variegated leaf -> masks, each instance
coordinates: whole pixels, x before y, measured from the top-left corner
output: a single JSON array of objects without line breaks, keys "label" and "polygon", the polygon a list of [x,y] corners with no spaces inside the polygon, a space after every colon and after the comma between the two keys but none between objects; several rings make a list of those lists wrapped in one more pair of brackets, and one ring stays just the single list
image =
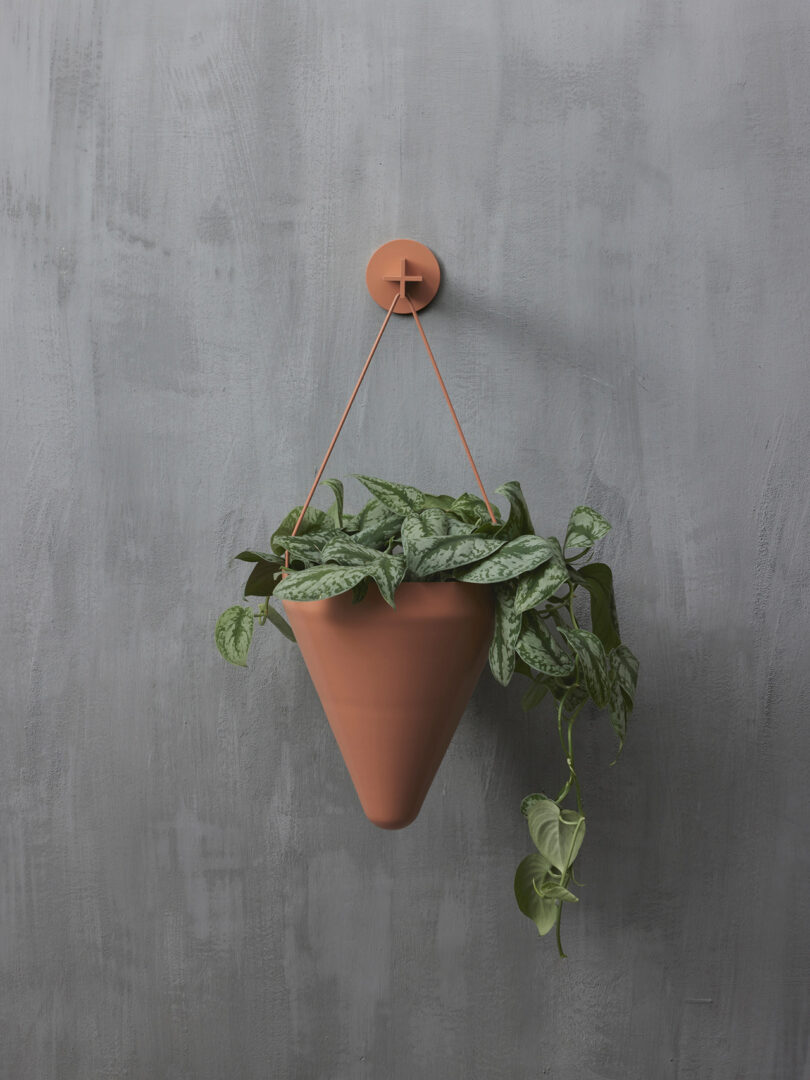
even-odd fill
[{"label": "variegated leaf", "polygon": [[619,754],[623,746],[626,733],[628,709],[623,690],[614,672],[610,685],[608,704],[611,724],[619,742]]},{"label": "variegated leaf", "polygon": [[285,577],[276,588],[275,595],[281,599],[295,601],[310,601],[326,599],[346,592],[355,586],[369,574],[369,566],[346,567],[329,564],[294,572]]},{"label": "variegated leaf", "polygon": [[521,626],[521,618],[514,610],[514,598],[515,590],[514,583],[509,582],[497,587],[495,591],[495,618],[493,636],[490,644],[489,661],[493,675],[500,684],[506,686],[511,680],[515,666],[515,650]]},{"label": "variegated leaf", "polygon": [[[519,581],[516,599],[516,607],[518,611],[523,612],[535,607],[551,597],[568,579],[568,571],[562,559],[555,553],[547,563],[523,576]],[[547,542],[553,545],[555,542],[553,537]]]},{"label": "variegated leaf", "polygon": [[539,852],[523,858],[515,873],[514,890],[518,906],[521,912],[534,922],[540,935],[545,935],[553,929],[556,923],[558,907],[554,900],[541,897],[538,887],[545,879],[550,867],[549,863]]},{"label": "variegated leaf", "polygon": [[285,545],[290,554],[291,559],[302,562],[306,565],[318,564],[322,562],[322,550],[328,541],[330,534],[313,533],[311,534],[289,536],[285,538]]},{"label": "variegated leaf", "polygon": [[633,705],[636,691],[639,668],[639,662],[628,646],[621,644],[610,652],[609,661],[610,669],[625,696],[629,712]]},{"label": "variegated leaf", "polygon": [[515,579],[520,575],[534,569],[551,558],[552,552],[547,541],[540,537],[526,534],[504,544],[502,539],[498,550],[483,561],[474,566],[457,573],[456,578],[464,581],[488,584]]},{"label": "variegated leaf", "polygon": [[530,835],[541,856],[564,875],[574,861],[581,847],[585,834],[585,820],[584,816],[572,810],[561,810],[555,802],[548,799],[535,802],[530,807],[527,815]]},{"label": "variegated leaf", "polygon": [[496,489],[497,493],[505,495],[510,502],[510,513],[504,529],[504,534],[508,540],[521,535],[534,533],[534,529],[527,504],[520,485],[516,480],[504,484]]},{"label": "variegated leaf", "polygon": [[342,482],[338,479],[329,479],[322,481],[322,486],[328,486],[335,496],[335,500],[331,507],[327,510],[327,516],[334,526],[338,529],[342,529],[343,525],[344,488]]},{"label": "variegated leaf", "polygon": [[336,563],[346,566],[358,566],[373,563],[382,556],[381,552],[365,546],[352,537],[337,534],[329,540],[323,548],[322,555],[324,563]]},{"label": "variegated leaf", "polygon": [[454,497],[447,495],[437,495],[423,494],[423,504],[424,508],[438,508],[447,511],[451,509],[454,502]]},{"label": "variegated leaf", "polygon": [[391,607],[395,607],[394,593],[404,577],[405,571],[405,557],[384,554],[380,554],[379,558],[367,567],[368,572],[376,583],[383,598]]},{"label": "variegated leaf", "polygon": [[[271,538],[271,548],[275,554],[283,556],[287,546],[287,540],[292,533],[303,507],[296,507],[287,514]],[[334,527],[324,512],[317,508],[310,506],[306,511],[296,533],[298,537],[321,531],[332,531]]]},{"label": "variegated leaf", "polygon": [[372,477],[355,474],[355,478],[361,483],[384,505],[402,517],[410,511],[417,511],[423,508],[425,501],[425,495],[416,488],[406,485],[402,485]]},{"label": "variegated leaf", "polygon": [[522,627],[516,647],[518,653],[524,661],[544,675],[560,679],[571,673],[574,668],[574,659],[566,653],[547,628],[537,613],[531,609],[522,616]]},{"label": "variegated leaf", "polygon": [[215,626],[215,642],[220,653],[227,661],[238,666],[246,667],[246,660],[253,634],[254,614],[252,607],[232,606],[220,615]]},{"label": "variegated leaf", "polygon": [[611,526],[598,512],[587,506],[578,506],[572,512],[569,521],[565,541],[565,548],[587,548],[592,546],[595,541],[603,536],[610,530]]},{"label": "variegated leaf", "polygon": [[491,554],[503,545],[503,540],[471,536],[454,536],[428,537],[409,541],[405,548],[408,569],[415,578],[423,580],[435,574],[451,570],[482,559]]},{"label": "variegated leaf", "polygon": [[358,514],[353,516],[349,523],[344,515],[344,528],[351,533],[356,541],[369,547],[375,547],[387,541],[398,532],[403,515],[395,513],[376,499],[370,499]]},{"label": "variegated leaf", "polygon": [[585,687],[588,692],[598,706],[603,707],[607,704],[609,691],[609,679],[606,653],[600,639],[592,632],[582,629],[561,627],[560,632],[576,653]]},{"label": "variegated leaf", "polygon": [[[474,525],[486,523],[491,524],[491,519],[486,505],[482,498],[469,493],[465,493],[453,500],[449,509],[451,513]],[[500,515],[497,507],[493,506],[493,511],[498,519]]]}]

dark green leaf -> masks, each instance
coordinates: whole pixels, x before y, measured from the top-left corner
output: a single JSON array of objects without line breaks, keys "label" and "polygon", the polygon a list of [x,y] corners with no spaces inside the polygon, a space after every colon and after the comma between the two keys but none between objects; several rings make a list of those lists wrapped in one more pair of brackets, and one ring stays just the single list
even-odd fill
[{"label": "dark green leaf", "polygon": [[268,553],[258,552],[249,550],[238,553],[234,558],[242,561],[255,563],[262,561],[274,563],[278,565],[283,564],[283,557],[272,553]]},{"label": "dark green leaf", "polygon": [[623,690],[615,673],[610,685],[608,704],[611,724],[619,742],[619,751],[620,753],[624,743],[626,733],[628,709]]},{"label": "dark green leaf", "polygon": [[531,686],[527,692],[523,696],[521,704],[524,711],[528,711],[540,704],[548,693],[550,688],[548,683],[543,675],[539,675],[534,678]]},{"label": "dark green leaf", "polygon": [[525,534],[531,534],[535,532],[530,515],[519,481],[511,481],[497,488],[496,492],[504,495],[508,498],[510,505],[510,513],[503,532],[504,537],[510,540]]},{"label": "dark green leaf", "polygon": [[292,642],[296,641],[295,635],[292,629],[284,618],[275,608],[268,604],[265,613],[266,618],[270,622],[287,638]]},{"label": "dark green leaf", "polygon": [[624,693],[629,711],[633,706],[636,691],[639,667],[639,662],[627,645],[618,645],[611,653],[609,659],[610,669],[619,685]]},{"label": "dark green leaf", "polygon": [[272,595],[276,585],[281,577],[281,567],[274,562],[267,562],[262,560],[256,562],[245,585],[244,592],[245,597],[251,596],[268,597]]},{"label": "dark green leaf", "polygon": [[217,621],[215,629],[215,639],[218,650],[225,660],[238,666],[246,667],[246,660],[253,634],[254,614],[252,607],[232,606],[222,613]]},{"label": "dark green leaf", "polygon": [[592,563],[573,573],[572,577],[575,582],[584,586],[590,594],[590,606],[592,630],[600,639],[608,652],[620,644],[620,636],[611,569],[605,563]]},{"label": "dark green leaf", "polygon": [[398,532],[403,516],[393,512],[376,499],[370,499],[360,512],[352,518],[349,524],[344,514],[344,528],[351,532],[355,541],[369,547],[376,547],[386,542]]},{"label": "dark green leaf", "polygon": [[[309,506],[297,529],[296,536],[303,536],[317,532],[330,532],[334,527],[324,512],[317,508]],[[271,538],[271,549],[276,554],[282,556],[287,549],[287,542],[292,533],[303,507],[296,507],[287,514]]]}]

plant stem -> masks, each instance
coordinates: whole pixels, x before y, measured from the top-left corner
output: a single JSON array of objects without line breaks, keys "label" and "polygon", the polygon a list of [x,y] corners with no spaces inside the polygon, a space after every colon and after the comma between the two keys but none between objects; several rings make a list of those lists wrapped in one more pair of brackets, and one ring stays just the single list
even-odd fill
[{"label": "plant stem", "polygon": [[563,959],[567,958],[567,954],[563,950],[561,939],[561,919],[563,906],[562,901],[557,901],[558,905],[556,924],[556,937],[559,955]]}]

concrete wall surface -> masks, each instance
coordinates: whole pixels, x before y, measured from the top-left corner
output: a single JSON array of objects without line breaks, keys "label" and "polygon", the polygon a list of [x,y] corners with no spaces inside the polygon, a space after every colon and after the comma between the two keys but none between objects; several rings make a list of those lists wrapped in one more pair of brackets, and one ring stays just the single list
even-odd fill
[{"label": "concrete wall surface", "polygon": [[[809,1080],[810,940],[808,559],[810,154],[810,9],[805,0],[410,0],[4,0],[0,5],[0,648],[0,1079],[57,1080]],[[217,613],[240,600],[243,575],[230,556],[256,545],[305,493],[382,316],[364,289],[365,262],[377,245],[401,235],[427,242],[442,260],[443,288],[423,320],[488,487],[520,479],[541,533],[559,533],[576,503],[594,504],[615,526],[601,549],[615,569],[624,637],[642,659],[635,721],[618,765],[605,717],[585,717],[576,735],[589,824],[581,859],[582,901],[565,919],[566,962],[515,908],[511,877],[531,845],[518,806],[526,792],[559,785],[564,772],[548,707],[524,716],[517,684],[504,691],[485,673],[417,822],[400,833],[379,832],[364,819],[298,652],[271,629],[258,630],[248,671],[226,666],[212,645]],[[470,490],[473,480],[415,332],[398,318],[386,337],[329,468],[332,476],[364,471],[440,491]]]}]

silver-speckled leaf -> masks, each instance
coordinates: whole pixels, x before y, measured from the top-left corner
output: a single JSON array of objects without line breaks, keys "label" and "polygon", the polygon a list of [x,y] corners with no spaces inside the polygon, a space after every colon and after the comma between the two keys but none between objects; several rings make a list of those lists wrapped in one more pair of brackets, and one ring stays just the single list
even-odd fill
[{"label": "silver-speckled leaf", "polygon": [[402,485],[377,478],[355,474],[355,478],[366,487],[368,491],[393,512],[403,516],[410,511],[420,511],[424,505],[424,494],[416,488],[406,485]]},{"label": "silver-speckled leaf", "polygon": [[369,564],[381,557],[382,553],[374,549],[369,548],[359,543],[353,538],[338,534],[329,540],[322,550],[323,563],[337,563],[344,566],[357,566]]},{"label": "silver-speckled leaf", "polygon": [[[287,548],[286,541],[291,534],[303,507],[299,506],[290,511],[282,521],[271,538],[271,547],[273,552],[282,556]],[[295,535],[301,536],[320,531],[332,531],[334,527],[324,512],[317,508],[309,506]]]},{"label": "silver-speckled leaf", "polygon": [[385,542],[398,532],[403,515],[395,513],[376,499],[370,499],[358,514],[353,516],[349,522],[344,514],[344,528],[351,533],[356,542],[371,547],[375,547]]},{"label": "silver-speckled leaf", "polygon": [[341,480],[337,479],[329,479],[322,481],[322,486],[328,486],[335,496],[335,501],[326,512],[327,516],[331,522],[337,529],[341,529],[343,525],[344,486]]},{"label": "silver-speckled leaf", "polygon": [[554,555],[550,561],[522,577],[518,584],[518,589],[516,599],[516,607],[518,611],[523,612],[535,607],[551,597],[568,579],[568,571],[563,561]]},{"label": "silver-speckled leaf", "polygon": [[610,530],[611,526],[598,512],[587,506],[578,506],[572,512],[569,521],[565,541],[565,548],[588,548],[598,539],[605,535]]},{"label": "silver-speckled leaf", "polygon": [[585,687],[588,692],[598,706],[603,707],[608,703],[609,679],[607,657],[601,641],[594,633],[583,629],[561,627],[560,632],[576,653]]},{"label": "silver-speckled leaf", "polygon": [[575,663],[573,657],[566,653],[550,632],[536,612],[531,609],[522,616],[522,628],[516,646],[517,652],[525,662],[542,674],[557,678],[565,677],[573,671]]},{"label": "silver-speckled leaf", "polygon": [[314,567],[292,573],[282,580],[276,588],[275,596],[285,600],[298,601],[310,601],[326,599],[341,594],[350,590],[369,574],[369,566],[360,566],[346,567],[329,564]]},{"label": "silver-speckled leaf", "polygon": [[223,658],[235,665],[244,667],[252,638],[254,622],[254,613],[251,607],[232,606],[220,615],[215,628],[215,641],[218,649]]},{"label": "silver-speckled leaf", "polygon": [[410,541],[406,546],[406,558],[411,575],[419,579],[425,579],[435,574],[451,570],[479,561],[499,549],[504,544],[501,539],[471,536],[460,536],[427,537]]},{"label": "silver-speckled leaf", "polygon": [[619,742],[619,751],[620,753],[624,743],[626,733],[628,709],[622,688],[615,674],[610,684],[608,704],[611,724]]},{"label": "silver-speckled leaf", "polygon": [[505,583],[495,588],[495,619],[493,635],[489,652],[489,661],[493,676],[502,685],[507,686],[514,672],[515,664],[515,650],[521,627],[521,617],[515,612],[514,605],[515,588],[513,583]]},{"label": "silver-speckled leaf", "polygon": [[525,535],[505,543],[501,540],[499,550],[475,566],[456,573],[458,580],[486,584],[490,584],[515,579],[522,574],[534,569],[551,558],[553,553],[548,541],[538,536]]},{"label": "silver-speckled leaf", "polygon": [[628,710],[632,709],[636,691],[639,668],[639,662],[628,646],[620,644],[609,654],[609,662],[610,670],[625,696],[627,702]]},{"label": "silver-speckled leaf", "polygon": [[395,607],[394,593],[404,577],[406,567],[404,557],[384,554],[380,554],[379,558],[367,567],[368,572],[376,583],[383,598],[391,607]]}]

